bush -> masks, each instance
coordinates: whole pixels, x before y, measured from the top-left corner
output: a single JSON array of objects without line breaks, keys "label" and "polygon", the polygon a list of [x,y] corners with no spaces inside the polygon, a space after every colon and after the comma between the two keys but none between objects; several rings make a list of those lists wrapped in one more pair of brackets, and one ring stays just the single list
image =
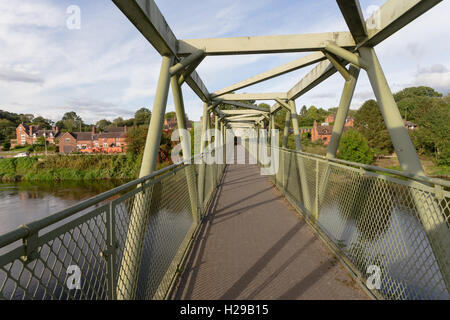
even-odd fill
[{"label": "bush", "polygon": [[2,145],[2,149],[5,151],[9,151],[11,147],[11,143],[9,142],[4,142]]},{"label": "bush", "polygon": [[343,133],[338,150],[338,158],[354,162],[366,164],[373,164],[373,150],[369,147],[367,139],[355,130],[351,129]]}]

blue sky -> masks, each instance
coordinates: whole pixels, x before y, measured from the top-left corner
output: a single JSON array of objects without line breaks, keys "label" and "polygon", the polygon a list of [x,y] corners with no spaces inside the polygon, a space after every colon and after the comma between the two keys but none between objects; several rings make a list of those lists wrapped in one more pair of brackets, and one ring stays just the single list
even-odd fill
[{"label": "blue sky", "polygon": [[[111,0],[0,0],[0,109],[14,112],[40,115],[56,120],[60,119],[64,112],[74,110],[89,124],[103,118],[131,117],[138,108],[152,106],[161,59],[153,48],[115,6]],[[182,1],[156,0],[158,5],[178,39],[305,33],[348,30],[334,0],[299,1],[261,0],[234,1],[230,0]],[[450,1],[444,1],[375,48],[393,92],[412,85],[429,85],[445,93],[450,92],[450,43],[448,33],[450,29]],[[300,57],[303,53],[207,57],[197,70],[210,92]],[[337,74],[296,101],[298,109],[304,104],[327,108],[336,107],[343,85],[343,79]],[[313,67],[308,67],[245,89],[239,92],[260,92],[287,91]],[[367,99],[374,97],[365,73],[361,73],[351,108],[356,109]],[[187,85],[183,85],[187,113],[191,119],[198,120],[201,115],[202,103]],[[81,8],[81,29],[71,31],[66,27],[67,9],[72,4]],[[372,8],[385,2],[376,0],[362,0],[361,5],[366,17]],[[169,94],[168,111],[174,110]]]}]

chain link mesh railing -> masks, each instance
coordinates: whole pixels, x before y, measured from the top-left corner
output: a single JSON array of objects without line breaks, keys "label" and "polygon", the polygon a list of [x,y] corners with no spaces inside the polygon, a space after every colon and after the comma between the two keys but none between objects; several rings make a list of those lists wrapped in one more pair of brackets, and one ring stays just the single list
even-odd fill
[{"label": "chain link mesh railing", "polygon": [[202,199],[198,198],[198,164],[177,164],[109,191],[41,220],[23,226],[0,237],[0,299],[38,299],[165,299],[170,292],[186,252],[208,204],[224,169],[224,165],[206,165],[205,185],[207,189]]},{"label": "chain link mesh railing", "polygon": [[[272,152],[280,152],[280,167],[276,175],[272,176],[272,180],[294,206],[304,215],[311,224],[347,263],[364,284],[369,283],[369,288],[374,295],[386,299],[450,299],[450,200],[449,183],[441,180],[422,177],[412,177],[390,170],[338,160],[328,160],[322,157],[285,149],[273,148]],[[376,268],[379,272],[380,278],[378,284],[370,278]],[[303,165],[307,183],[302,184],[299,169]],[[310,208],[306,206],[304,188],[308,188]]]}]

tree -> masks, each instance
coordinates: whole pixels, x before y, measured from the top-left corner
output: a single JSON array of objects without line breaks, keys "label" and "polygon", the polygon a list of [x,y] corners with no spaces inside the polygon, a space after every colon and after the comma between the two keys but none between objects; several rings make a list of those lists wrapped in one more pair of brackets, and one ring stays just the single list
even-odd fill
[{"label": "tree", "polygon": [[309,127],[313,126],[315,120],[319,123],[322,123],[329,114],[330,113],[322,108],[319,108],[319,109],[314,106],[310,106],[304,114],[299,116],[299,126],[302,127]]},{"label": "tree", "polygon": [[45,129],[51,129],[54,123],[53,121],[42,117],[43,116],[39,116],[33,119],[31,124],[33,125],[37,125],[42,128]]},{"label": "tree", "polygon": [[81,128],[83,124],[82,118],[75,113],[77,112],[72,111],[70,112],[65,113],[61,120],[56,123],[57,127],[63,128],[69,131],[81,130]]},{"label": "tree", "polygon": [[424,86],[421,86],[417,87],[409,87],[402,90],[394,94],[394,98],[396,102],[397,102],[405,98],[418,97],[416,96],[431,97],[442,97],[442,94],[436,91],[432,88]]},{"label": "tree", "polygon": [[20,114],[20,121],[23,123],[27,124],[31,122],[33,120],[34,116],[35,115],[29,114]]},{"label": "tree", "polygon": [[365,102],[355,114],[354,118],[355,120],[354,124],[356,129],[366,138],[370,147],[378,153],[386,152],[387,153],[392,153],[394,149],[390,137],[380,110],[376,101],[371,99]]},{"label": "tree", "polygon": [[147,136],[148,126],[142,126],[138,127],[134,127],[130,128],[127,132],[127,153],[131,154],[132,156],[136,156],[142,153],[143,153]]},{"label": "tree", "polygon": [[171,119],[176,118],[176,112],[172,112],[174,111],[170,112],[167,112],[164,117],[166,119]]},{"label": "tree", "polygon": [[353,128],[343,133],[339,146],[338,151],[338,158],[341,159],[364,164],[369,164],[373,163],[373,152],[368,143],[367,139]]},{"label": "tree", "polygon": [[305,116],[307,112],[307,108],[306,105],[303,105],[300,111],[300,115],[299,113],[300,116]]},{"label": "tree", "polygon": [[2,144],[2,148],[5,152],[6,151],[10,150],[11,146],[11,143],[9,142],[5,142]]},{"label": "tree", "polygon": [[124,119],[122,117],[118,117],[112,121],[112,125],[115,127],[119,127],[123,126],[124,122]]},{"label": "tree", "polygon": [[111,121],[110,121],[106,119],[102,119],[102,120],[97,121],[96,126],[100,131],[104,131],[112,124]]},{"label": "tree", "polygon": [[413,134],[413,142],[420,153],[428,153],[433,154],[437,164],[442,165],[450,165],[450,106],[443,98],[429,98],[426,110],[417,120],[418,128]]},{"label": "tree", "polygon": [[140,108],[142,109],[137,110],[134,116],[134,123],[136,126],[143,125],[149,125],[151,117],[151,112],[149,109],[145,108]]}]

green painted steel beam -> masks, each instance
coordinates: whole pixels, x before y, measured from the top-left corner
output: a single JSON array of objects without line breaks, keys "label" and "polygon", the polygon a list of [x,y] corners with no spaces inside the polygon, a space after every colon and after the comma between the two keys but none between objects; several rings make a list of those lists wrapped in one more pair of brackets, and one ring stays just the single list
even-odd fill
[{"label": "green painted steel beam", "polygon": [[443,0],[387,0],[380,8],[379,10],[366,20],[366,27],[368,35],[367,39],[358,44],[358,47],[363,46],[371,47],[375,46],[389,37],[409,23],[441,2]]},{"label": "green painted steel beam", "polygon": [[334,44],[331,43],[326,46],[325,50],[332,53],[337,56],[357,66],[361,67],[365,69],[367,66],[367,62],[365,62],[363,58],[362,58],[356,54],[349,51]]},{"label": "green painted steel beam", "polygon": [[286,35],[257,36],[226,38],[192,39],[178,41],[178,55],[189,55],[194,51],[199,49],[204,50],[206,55],[225,55],[248,54],[275,53],[298,52],[304,52],[322,50],[327,42],[333,42],[342,47],[352,48],[356,46],[352,36],[349,32],[327,32],[325,33]]},{"label": "green painted steel beam", "polygon": [[257,75],[217,91],[211,94],[212,98],[244,88],[276,77],[299,69],[321,61],[325,59],[324,53],[319,52],[314,52],[314,53],[300,58],[288,63]]},{"label": "green painted steel beam", "polygon": [[222,95],[216,99],[228,100],[239,101],[246,100],[244,101],[253,100],[272,100],[276,98],[286,99],[287,97],[287,93],[285,92],[271,92],[269,93],[230,93]]},{"label": "green painted steel beam", "polygon": [[[120,267],[116,293],[118,299],[125,300],[134,299],[138,279],[137,278],[142,254],[142,246],[145,236],[145,231],[148,214],[149,199],[145,199],[140,206],[136,206],[130,219],[124,250],[123,256]],[[163,56],[161,66],[160,74],[153,106],[152,115],[145,145],[139,177],[147,176],[151,174],[156,170],[157,160],[168,95],[169,85],[170,81],[169,70],[174,61],[174,57],[170,56]]]},{"label": "green painted steel beam", "polygon": [[205,56],[204,51],[200,50],[198,50],[180,61],[180,62],[176,64],[169,69],[170,75],[174,75],[183,70],[190,65],[201,59]]},{"label": "green painted steel beam", "polygon": [[219,100],[223,103],[233,105],[237,107],[241,107],[243,108],[255,110],[260,111],[269,111],[266,109],[245,103],[240,102],[236,101],[226,100]]},{"label": "green painted steel beam", "polygon": [[351,80],[351,76],[343,63],[333,54],[328,52],[324,52],[324,53],[327,58],[335,68],[342,76],[346,81],[350,81]]},{"label": "green painted steel beam", "polygon": [[345,83],[338,108],[335,120],[333,127],[331,139],[328,146],[327,153],[327,158],[336,158],[337,151],[342,134],[345,126],[346,120],[353,96],[360,70],[357,66],[351,66],[348,72],[349,78]]},{"label": "green painted steel beam", "polygon": [[366,40],[368,36],[366,26],[361,9],[360,5],[359,0],[337,0],[337,3],[349,29],[356,43],[361,43]]},{"label": "green painted steel beam", "polygon": [[238,110],[221,110],[222,113],[226,115],[260,115],[269,113],[269,111],[264,111],[248,109],[240,109]]},{"label": "green painted steel beam", "polygon": [[[113,0],[114,3],[159,53],[163,56],[175,56],[178,61],[179,59],[177,53],[177,39],[161,13],[154,0]],[[209,97],[209,93],[204,84],[196,72],[194,70],[185,81],[191,88],[203,101],[207,101]]]},{"label": "green painted steel beam", "polygon": [[[378,13],[374,13],[370,18],[365,21],[366,27],[368,34],[368,38],[361,43],[358,43],[358,47],[365,46],[374,46],[381,42],[418,17],[423,14],[443,0],[388,0],[380,9]],[[289,100],[298,98],[334,74],[337,71],[329,61],[322,61],[287,92]]]}]

